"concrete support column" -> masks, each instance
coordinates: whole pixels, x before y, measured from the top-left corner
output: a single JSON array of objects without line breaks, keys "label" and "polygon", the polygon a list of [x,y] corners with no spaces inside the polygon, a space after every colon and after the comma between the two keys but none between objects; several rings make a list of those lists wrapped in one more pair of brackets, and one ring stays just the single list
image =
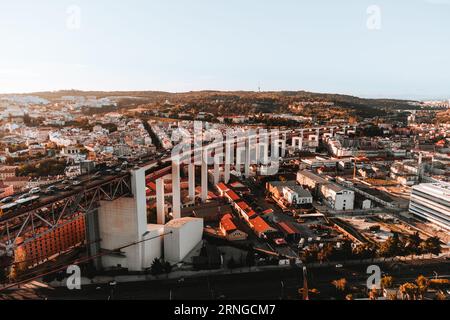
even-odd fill
[{"label": "concrete support column", "polygon": [[166,224],[165,223],[165,198],[164,179],[162,178],[156,180],[156,192],[157,212],[157,224],[162,225]]},{"label": "concrete support column", "polygon": [[172,162],[172,196],[173,200],[172,205],[172,209],[173,219],[177,219],[181,218],[181,200],[180,179],[180,167],[179,160],[177,159],[173,159]]},{"label": "concrete support column", "polygon": [[188,172],[189,190],[189,198],[191,201],[195,201],[195,165],[194,163],[190,163],[188,167]]},{"label": "concrete support column", "polygon": [[[244,162],[242,158],[243,158],[243,154],[245,151],[245,149],[240,148],[238,143],[238,146],[236,150],[236,155],[235,170],[236,172],[241,173],[242,171],[242,163]],[[244,156],[245,158],[245,155]]]},{"label": "concrete support column", "polygon": [[230,168],[232,160],[232,152],[234,145],[234,139],[232,145],[231,141],[226,141],[225,148],[225,154],[224,173],[224,181],[226,184],[229,183],[230,179]]},{"label": "concrete support column", "polygon": [[208,198],[208,166],[205,152],[202,152],[202,156],[201,173],[201,198],[202,202],[206,202]]},{"label": "concrete support column", "polygon": [[250,175],[251,157],[251,143],[250,132],[248,132],[245,141],[245,155],[244,174],[247,179]]},{"label": "concrete support column", "polygon": [[220,162],[218,162],[218,159],[215,159],[213,176],[214,180],[214,185],[217,185],[220,181]]},{"label": "concrete support column", "polygon": [[[98,210],[94,210],[85,215],[86,234],[86,241],[88,244],[88,254],[91,256],[95,256],[99,254],[101,250],[100,242],[101,240],[100,235],[98,215]],[[96,270],[100,271],[102,268],[101,258],[99,257],[92,261],[93,265]]]},{"label": "concrete support column", "polygon": [[267,131],[268,130],[264,130],[260,131],[260,139],[258,147],[258,152],[260,152],[260,163],[267,165],[269,161],[269,135]]},{"label": "concrete support column", "polygon": [[265,144],[260,145],[262,150],[262,162],[264,165],[268,165],[269,163],[269,143],[267,141],[263,143]]},{"label": "concrete support column", "polygon": [[281,152],[280,154],[282,158],[285,158],[286,154],[286,139],[282,139],[281,141],[280,139],[281,148]]}]

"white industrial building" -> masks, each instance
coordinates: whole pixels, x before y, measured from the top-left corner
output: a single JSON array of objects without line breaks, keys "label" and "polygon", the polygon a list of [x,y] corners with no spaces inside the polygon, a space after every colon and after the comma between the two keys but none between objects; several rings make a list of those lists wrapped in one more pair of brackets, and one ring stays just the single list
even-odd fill
[{"label": "white industrial building", "polygon": [[164,230],[165,235],[164,238],[164,257],[166,261],[173,263],[180,263],[202,240],[203,230],[204,226],[203,219],[193,218],[188,217],[186,218],[176,219],[171,221],[165,225]]},{"label": "white industrial building", "polygon": [[[140,222],[135,198],[123,198],[113,201],[102,201],[98,214],[101,244],[102,250],[114,250],[120,247],[158,235],[162,235],[164,230],[164,226],[147,225],[146,219]],[[141,245],[131,246],[122,250],[120,254],[114,253],[109,254],[102,257],[102,266],[107,269],[120,267],[133,271],[141,271],[150,267],[153,260],[161,257],[162,249],[162,238],[158,237],[153,240],[143,242]],[[139,226],[142,222],[143,229],[139,232]]]},{"label": "white industrial building", "polygon": [[441,182],[437,183],[421,184],[413,187],[412,191],[409,211],[414,215],[420,218],[424,219],[448,230],[450,230],[450,183]]},{"label": "white industrial building", "polygon": [[[145,178],[145,167],[132,172],[132,183],[133,197],[123,197],[114,201],[101,201],[98,212],[99,234],[101,249],[105,251],[111,251],[111,253],[103,256],[101,260],[102,266],[107,269],[116,268],[124,268],[130,271],[142,271],[150,268],[155,258],[161,258],[165,252],[167,262],[177,263],[200,242],[203,234],[203,219],[186,218],[173,220],[165,226],[163,220],[159,217],[160,222],[156,225],[147,224],[147,216]],[[129,246],[118,252],[114,251],[124,246]],[[173,233],[166,235],[169,231]]]},{"label": "white industrial building", "polygon": [[354,208],[355,195],[354,191],[346,189],[343,187],[334,183],[328,183],[320,186],[320,191],[322,195],[329,204],[334,210],[339,211],[353,210]]},{"label": "white industrial building", "polygon": [[283,188],[283,196],[288,203],[292,205],[292,204],[303,205],[308,204],[312,204],[313,202],[313,198],[311,194],[308,190],[306,190],[299,186],[287,186]]},{"label": "white industrial building", "polygon": [[304,170],[297,173],[297,182],[301,185],[306,187],[312,190],[318,191],[318,194],[322,196],[330,207],[335,210],[339,211],[354,210],[355,195],[354,191],[350,190],[332,182],[331,182],[310,171]]}]

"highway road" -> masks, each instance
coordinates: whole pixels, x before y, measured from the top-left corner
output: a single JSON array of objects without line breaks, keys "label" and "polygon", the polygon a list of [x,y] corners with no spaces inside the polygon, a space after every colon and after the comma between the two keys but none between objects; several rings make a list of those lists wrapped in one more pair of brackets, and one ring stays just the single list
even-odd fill
[{"label": "highway road", "polygon": [[[110,299],[129,300],[212,300],[264,300],[299,299],[298,290],[302,285],[302,271],[298,268],[292,268],[258,273],[244,274],[239,273],[222,275],[209,276],[187,279],[183,281],[175,280],[163,280],[149,282],[127,283],[119,283],[114,286],[106,285],[95,285],[84,287],[80,290],[70,291],[64,288],[50,289],[41,288],[30,290],[24,289],[3,293],[1,297],[7,299],[19,295],[23,297],[27,295],[32,296],[36,299],[63,300],[85,299],[90,300],[106,300]],[[314,288],[320,291],[320,296],[312,296],[311,299],[334,299],[337,292],[331,282],[345,277],[350,285],[363,290],[368,276],[366,272],[368,266],[353,266],[344,268],[321,268],[308,270],[308,280],[310,289]],[[435,271],[440,277],[450,278],[449,271],[449,263],[443,260],[438,262],[415,262],[406,264],[386,264],[380,266],[383,272],[393,276],[397,284],[413,281],[421,274],[431,278],[435,276]]]}]

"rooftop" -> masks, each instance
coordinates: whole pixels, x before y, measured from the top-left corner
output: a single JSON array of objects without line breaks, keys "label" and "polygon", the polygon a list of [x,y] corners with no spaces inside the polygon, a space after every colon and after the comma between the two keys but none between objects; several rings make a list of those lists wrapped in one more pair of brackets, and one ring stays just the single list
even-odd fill
[{"label": "rooftop", "polygon": [[324,184],[329,182],[325,179],[317,175],[310,171],[304,170],[299,172],[298,173],[298,174],[308,178],[312,180],[318,182],[316,183],[320,183]]},{"label": "rooftop", "polygon": [[176,219],[175,219],[166,224],[166,227],[175,228],[180,228],[189,223],[198,221],[202,221],[203,219],[187,217],[184,218]]},{"label": "rooftop", "polygon": [[441,182],[439,183],[433,183],[421,184],[414,187],[413,189],[424,193],[432,195],[438,198],[440,198],[446,201],[450,202],[450,183],[445,182]]},{"label": "rooftop", "polygon": [[303,198],[312,197],[311,193],[307,190],[306,190],[300,186],[296,185],[287,187],[286,188],[296,193],[301,197]]},{"label": "rooftop", "polygon": [[232,190],[230,190],[226,192],[226,194],[232,201],[236,201],[240,199],[240,197]]}]

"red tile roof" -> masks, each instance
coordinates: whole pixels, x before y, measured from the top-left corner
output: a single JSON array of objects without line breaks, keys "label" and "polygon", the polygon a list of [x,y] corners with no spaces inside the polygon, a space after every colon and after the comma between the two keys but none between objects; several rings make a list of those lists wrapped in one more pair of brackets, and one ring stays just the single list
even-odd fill
[{"label": "red tile roof", "polygon": [[285,232],[291,235],[298,234],[298,231],[296,229],[289,225],[284,222],[280,222],[279,225]]},{"label": "red tile roof", "polygon": [[241,198],[232,190],[230,190],[226,192],[226,195],[233,201],[237,201]]},{"label": "red tile roof", "polygon": [[229,213],[225,214],[222,218],[222,220],[225,219],[233,219],[233,216]]},{"label": "red tile roof", "polygon": [[233,231],[238,229],[237,228],[233,221],[230,219],[222,219],[220,223],[221,223],[222,228],[228,233]]},{"label": "red tile roof", "polygon": [[250,208],[248,204],[246,202],[242,201],[241,201],[235,204],[237,205],[237,206],[244,211],[249,208]]},{"label": "red tile roof", "polygon": [[156,191],[156,184],[153,182],[149,182],[147,185],[151,190]]},{"label": "red tile roof", "polygon": [[272,229],[260,216],[257,217],[251,221],[251,223],[253,226],[253,228],[256,232],[261,233],[267,232],[268,230],[272,230]]},{"label": "red tile roof", "polygon": [[270,214],[274,212],[274,210],[272,209],[268,209],[263,212],[261,213],[264,215]]},{"label": "red tile roof", "polygon": [[229,190],[229,189],[225,184],[221,182],[222,183],[217,184],[217,188],[221,191],[224,192]]}]

